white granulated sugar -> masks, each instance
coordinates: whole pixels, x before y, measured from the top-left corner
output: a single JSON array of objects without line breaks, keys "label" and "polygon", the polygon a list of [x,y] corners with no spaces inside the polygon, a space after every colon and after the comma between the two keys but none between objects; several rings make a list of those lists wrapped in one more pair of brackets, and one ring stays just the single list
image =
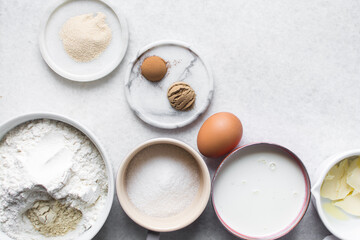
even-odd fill
[{"label": "white granulated sugar", "polygon": [[142,212],[150,216],[157,217],[167,217],[176,215],[188,207],[192,203],[198,192],[200,183],[199,168],[194,158],[186,151],[176,146],[165,144],[158,144],[146,148],[138,153],[134,158],[129,165],[126,180],[127,193],[132,203]]},{"label": "white granulated sugar", "polygon": [[[79,235],[89,229],[96,221],[105,204],[108,190],[107,175],[105,165],[101,155],[91,141],[82,133],[69,125],[53,120],[37,120],[24,123],[9,132],[0,142],[0,223],[1,231],[5,233],[10,237],[18,240],[41,239],[77,239]],[[63,204],[72,206],[82,212],[82,218],[76,229],[65,235],[52,238],[43,236],[33,228],[25,213],[37,200],[50,200],[51,198],[59,200]]]},{"label": "white granulated sugar", "polygon": [[60,37],[62,41],[64,48],[68,55],[76,61],[81,62],[89,62],[97,57],[106,49],[110,42],[112,37],[112,33],[111,30],[105,21],[106,17],[103,13],[100,12],[95,15],[91,13],[89,14],[85,14],[69,18],[65,23],[62,28],[60,32]]}]

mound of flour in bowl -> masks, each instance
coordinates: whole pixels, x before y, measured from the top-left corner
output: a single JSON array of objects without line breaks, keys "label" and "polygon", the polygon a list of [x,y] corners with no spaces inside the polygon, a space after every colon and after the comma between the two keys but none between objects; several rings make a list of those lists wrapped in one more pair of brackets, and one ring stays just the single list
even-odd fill
[{"label": "mound of flour in bowl", "polygon": [[[72,127],[59,121],[45,119],[26,122],[8,132],[0,142],[0,229],[10,237],[17,240],[40,239],[75,239],[84,232],[91,228],[96,221],[105,204],[108,188],[106,168],[100,153],[90,140],[84,134]],[[74,230],[69,232],[63,236],[47,237],[35,230],[26,213],[37,201],[50,201],[55,199],[62,204],[79,210],[82,214],[81,219]]]}]

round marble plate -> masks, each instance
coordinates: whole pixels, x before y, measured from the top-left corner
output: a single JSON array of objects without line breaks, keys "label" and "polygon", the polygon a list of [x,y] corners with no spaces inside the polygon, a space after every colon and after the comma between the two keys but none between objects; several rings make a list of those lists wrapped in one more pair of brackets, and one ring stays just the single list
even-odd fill
[{"label": "round marble plate", "polygon": [[[194,121],[202,113],[206,110],[212,98],[213,92],[213,80],[212,75],[207,65],[194,49],[187,44],[179,41],[167,40],[163,40],[146,46],[138,52],[136,56],[131,62],[126,75],[125,84],[125,92],[129,104],[137,116],[147,123],[156,127],[168,129],[173,129],[182,127]],[[178,111],[171,107],[167,97],[167,91],[171,84],[178,81],[182,81],[190,85],[194,90],[196,94],[196,99],[193,108],[187,111]],[[155,55],[159,56],[167,62],[168,70],[166,75],[160,82],[151,82],[145,79],[141,74],[140,66],[145,58]]]},{"label": "round marble plate", "polygon": [[[53,71],[65,78],[75,81],[85,82],[99,79],[105,76],[114,70],[122,60],[126,51],[128,43],[128,30],[126,21],[124,15],[120,12],[118,8],[109,5],[106,1],[94,0],[70,0],[66,1],[60,0],[53,7],[49,9],[45,18],[39,40],[40,50],[45,61]],[[84,63],[80,63],[73,60],[65,51],[60,38],[59,33],[64,23],[71,17],[91,13],[97,13],[102,11],[106,16],[106,21],[112,31],[112,39],[109,45],[101,55],[92,61]]]}]

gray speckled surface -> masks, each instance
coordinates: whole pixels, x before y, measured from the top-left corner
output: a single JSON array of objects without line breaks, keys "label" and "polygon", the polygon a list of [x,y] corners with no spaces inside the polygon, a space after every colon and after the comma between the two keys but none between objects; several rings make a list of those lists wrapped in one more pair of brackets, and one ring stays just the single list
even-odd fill
[{"label": "gray speckled surface", "polygon": [[[2,0],[0,6],[0,123],[22,113],[38,111],[51,111],[68,116],[82,123],[95,133],[107,150],[113,163],[115,172],[122,160],[131,149],[145,140],[156,137],[174,137],[196,147],[196,135],[203,121],[213,113],[221,111],[232,111],[242,120],[244,127],[244,136],[240,144],[263,141],[274,142],[283,145],[294,151],[304,162],[314,183],[316,167],[325,159],[335,153],[359,147],[360,117],[359,79],[360,75],[360,4],[358,0],[227,0],[219,1],[201,0],[153,1],[135,0],[131,1],[119,0],[112,2],[122,10],[127,17],[130,33],[129,49],[123,63],[108,76],[100,81],[89,83],[77,83],[66,80],[54,73],[41,58],[38,46],[38,37],[41,22],[50,1],[32,0]],[[145,124],[133,114],[126,101],[124,90],[124,81],[127,64],[142,46],[161,39],[178,39],[193,45],[209,63],[214,74],[215,90],[212,102],[206,113],[189,126],[175,130],[161,130]],[[201,217],[189,227],[176,232],[164,234],[161,239],[234,239],[219,223],[209,205]],[[144,239],[145,230],[133,223],[122,211],[115,198],[109,219],[94,240],[133,239]],[[320,240],[328,234],[311,205],[301,224],[283,239],[303,239]],[[218,159],[206,159],[211,172],[217,167]]]}]

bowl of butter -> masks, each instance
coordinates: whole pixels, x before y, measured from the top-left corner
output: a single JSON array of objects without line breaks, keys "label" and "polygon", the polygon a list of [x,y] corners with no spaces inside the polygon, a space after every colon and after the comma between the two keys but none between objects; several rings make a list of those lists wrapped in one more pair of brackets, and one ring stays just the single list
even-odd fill
[{"label": "bowl of butter", "polygon": [[313,201],[321,219],[330,232],[338,238],[348,240],[359,239],[360,233],[360,153],[360,149],[357,149],[338,154],[331,157],[325,162],[324,167],[321,167],[318,172],[318,180],[311,190],[314,197]]}]

